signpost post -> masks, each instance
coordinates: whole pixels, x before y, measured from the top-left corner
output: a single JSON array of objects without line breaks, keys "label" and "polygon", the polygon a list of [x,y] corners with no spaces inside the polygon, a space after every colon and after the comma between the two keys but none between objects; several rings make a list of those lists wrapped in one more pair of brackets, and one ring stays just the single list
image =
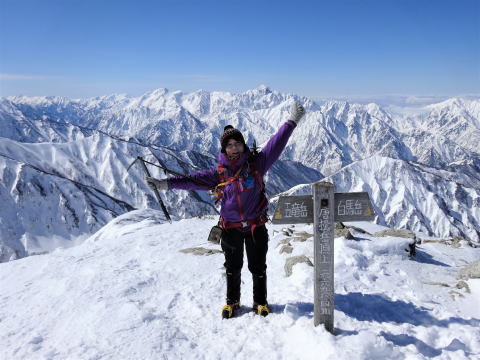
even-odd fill
[{"label": "signpost post", "polygon": [[314,222],[314,270],[315,274],[314,287],[314,325],[324,324],[327,331],[333,333],[334,297],[334,196],[334,187],[332,183],[326,182],[318,182],[313,184]]},{"label": "signpost post", "polygon": [[334,221],[372,221],[375,215],[367,192],[343,193],[334,193],[334,184],[327,182],[318,182],[313,184],[312,195],[294,196],[288,196],[280,197],[271,222],[277,224],[314,223],[314,271],[315,275],[314,284],[314,325],[324,324],[326,329],[333,334],[334,312]]}]

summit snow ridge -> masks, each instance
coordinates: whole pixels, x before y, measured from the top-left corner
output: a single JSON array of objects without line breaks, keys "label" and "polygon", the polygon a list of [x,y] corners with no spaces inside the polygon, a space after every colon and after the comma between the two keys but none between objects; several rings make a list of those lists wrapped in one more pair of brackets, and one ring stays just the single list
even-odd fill
[{"label": "summit snow ridge", "polygon": [[[61,174],[63,178],[96,189],[135,208],[157,205],[143,181],[141,172],[126,173],[126,168],[139,154],[154,162],[159,160],[176,171],[186,173],[203,168],[214,167],[219,138],[225,125],[230,124],[240,129],[248,143],[264,144],[288,117],[291,103],[298,100],[306,107],[307,114],[293,134],[283,155],[267,176],[267,190],[271,196],[299,184],[311,183],[327,176],[334,180],[339,190],[359,189],[371,191],[372,200],[381,212],[377,221],[392,226],[422,230],[438,236],[458,235],[479,241],[478,208],[478,190],[480,186],[480,101],[458,98],[427,106],[413,115],[392,114],[376,104],[362,105],[336,101],[327,101],[321,104],[294,94],[283,94],[264,85],[240,94],[200,91],[189,93],[158,88],[139,97],[112,95],[87,99],[70,99],[62,97],[10,97],[0,99],[0,149],[6,160],[2,159],[0,193],[13,207],[0,215],[0,227],[5,227],[7,218],[15,223],[0,233],[0,244],[11,249],[12,240],[28,255],[25,244],[35,242],[41,247],[41,240],[27,241],[21,239],[37,239],[32,212],[39,211],[36,207],[26,207],[33,195],[42,197],[42,192],[25,177],[25,165]],[[203,192],[173,192],[164,194],[175,218],[215,213],[209,197]],[[99,224],[74,233],[87,235],[121,212],[102,204],[108,216],[97,220]],[[61,204],[76,199],[77,192],[73,191],[52,202],[44,212],[63,212]],[[39,172],[37,178],[42,189],[50,189],[54,199],[59,191],[45,173]],[[55,236],[56,221],[66,222],[59,218],[50,224],[41,231],[42,239],[50,233]],[[86,217],[82,206],[72,206],[74,217]],[[88,197],[81,200],[89,209],[95,209],[98,204]],[[407,195],[406,189],[418,187],[418,197]],[[20,195],[15,191],[21,182],[29,191]],[[154,176],[165,176],[153,168]],[[18,216],[20,203],[23,210]],[[379,161],[365,159],[391,159]],[[15,207],[17,216],[11,215]],[[373,191],[376,185],[381,191]]]},{"label": "summit snow ridge", "polygon": [[[283,225],[269,225],[268,280],[268,298],[272,313],[266,317],[257,316],[251,311],[252,279],[246,265],[242,272],[242,307],[234,318],[222,321],[220,314],[225,292],[224,258],[217,245],[207,242],[208,233],[217,218],[185,219],[165,224],[160,210],[141,209],[116,217],[79,246],[0,265],[0,328],[3,359],[28,359],[57,357],[64,359],[252,359],[252,354],[261,359],[336,359],[343,360],[424,359],[428,358],[464,360],[478,358],[480,350],[478,299],[480,295],[480,279],[457,280],[456,276],[466,264],[477,261],[479,251],[462,242],[458,248],[435,242],[422,244],[414,260],[409,260],[406,250],[411,239],[375,236],[354,230],[355,241],[341,237],[335,238],[335,304],[334,316],[335,336],[313,323],[314,270],[305,263],[296,264],[288,277],[284,268],[290,256],[313,258],[313,225],[299,225],[290,228],[294,236],[284,236]],[[291,243],[291,255],[281,251],[286,242]],[[203,250],[203,256],[196,252],[191,249]],[[304,241],[294,241],[303,235]]]}]

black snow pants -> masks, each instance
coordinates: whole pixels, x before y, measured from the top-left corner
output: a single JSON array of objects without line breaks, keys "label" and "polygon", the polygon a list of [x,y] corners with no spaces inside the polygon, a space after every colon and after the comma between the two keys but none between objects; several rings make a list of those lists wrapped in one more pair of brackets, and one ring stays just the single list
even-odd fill
[{"label": "black snow pants", "polygon": [[251,231],[244,232],[236,228],[223,230],[221,244],[225,257],[225,262],[227,285],[227,304],[231,304],[240,301],[241,271],[243,264],[243,255],[244,243],[246,250],[249,270],[252,274],[253,284],[253,301],[258,304],[263,305],[267,304],[267,295],[266,256],[268,249],[268,232],[265,224],[255,227],[253,237]]}]

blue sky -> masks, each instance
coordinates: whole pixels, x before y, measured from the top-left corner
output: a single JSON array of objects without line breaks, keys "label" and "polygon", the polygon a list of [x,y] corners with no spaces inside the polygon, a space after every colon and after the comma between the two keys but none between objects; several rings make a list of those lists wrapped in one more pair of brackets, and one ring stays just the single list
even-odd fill
[{"label": "blue sky", "polygon": [[0,95],[59,95],[71,97],[86,97],[118,93],[137,95],[161,87],[173,90],[193,91],[198,89],[240,92],[265,84],[277,90],[316,98],[346,96],[419,95],[454,95],[480,93],[480,0],[398,0],[260,1],[160,0],[156,1],[58,0],[0,0]]}]

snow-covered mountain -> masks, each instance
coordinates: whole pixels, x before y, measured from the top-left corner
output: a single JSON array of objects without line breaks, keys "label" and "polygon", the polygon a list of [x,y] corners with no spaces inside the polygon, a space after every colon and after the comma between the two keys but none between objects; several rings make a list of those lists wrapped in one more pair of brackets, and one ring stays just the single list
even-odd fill
[{"label": "snow-covered mountain", "polygon": [[441,103],[428,106],[429,112],[428,116],[422,124],[424,128],[432,130],[436,133],[449,139],[457,143],[470,151],[480,154],[480,101],[468,101],[457,98],[452,98]]},{"label": "snow-covered mountain", "polygon": [[254,137],[258,143],[264,143],[288,116],[291,102],[295,100],[301,101],[307,109],[307,115],[302,125],[294,134],[286,152],[286,158],[298,161],[327,175],[354,161],[366,158],[376,154],[416,162],[435,167],[445,166],[452,162],[473,159],[475,165],[479,166],[478,134],[480,127],[478,117],[479,100],[465,100],[455,99],[426,107],[425,112],[412,119],[407,117],[396,119],[375,104],[363,105],[329,101],[320,106],[308,99],[291,94],[283,94],[262,86],[241,94],[199,91],[192,93],[170,92],[166,89],[158,89],[137,98],[117,95],[91,99],[73,100],[56,97],[33,98],[21,97],[8,97],[8,101],[29,119],[41,119],[77,125],[85,128],[96,129],[118,137],[141,139],[144,143],[167,146],[178,149],[193,149],[200,152],[214,154],[218,151],[218,140],[225,125],[231,124],[243,131],[250,144]]},{"label": "snow-covered mountain", "polygon": [[0,119],[2,127],[1,136],[10,139],[21,142],[29,142],[33,143],[42,142],[66,142],[90,136],[94,133],[91,130],[79,127],[66,122],[55,122],[50,120],[45,116],[30,118],[26,116],[11,102],[5,99],[0,99]]},{"label": "snow-covered mountain", "polygon": [[[38,206],[20,211],[19,203],[28,204],[28,197],[19,197],[15,190],[19,182],[25,182],[32,192],[41,195],[41,191],[26,180],[23,168],[36,169],[36,178],[42,189],[52,189],[49,207],[65,214],[63,205],[57,207],[58,190],[49,187],[51,176],[58,176],[65,181],[87,187],[111,197],[114,206],[103,206],[105,215],[94,225],[68,232],[73,237],[93,231],[126,209],[158,205],[145,185],[140,168],[133,168],[128,175],[125,168],[139,155],[153,162],[159,161],[176,171],[184,173],[215,165],[215,155],[219,147],[218,140],[225,125],[231,124],[242,130],[250,145],[255,137],[258,145],[266,142],[288,116],[291,103],[295,100],[303,102],[308,114],[293,134],[281,159],[271,170],[267,179],[267,190],[271,196],[298,184],[311,183],[329,175],[338,182],[337,189],[370,189],[375,182],[382,191],[371,195],[380,214],[377,221],[394,226],[407,226],[443,236],[460,235],[479,241],[478,208],[478,191],[480,187],[479,116],[480,100],[454,99],[425,107],[414,116],[392,114],[374,104],[363,105],[329,101],[320,104],[293,94],[283,94],[264,86],[238,94],[200,91],[188,93],[158,89],[138,97],[115,95],[86,99],[69,99],[61,97],[8,97],[0,100],[0,155],[4,180],[0,185],[0,196],[13,205],[0,219],[0,228],[14,228],[15,236],[9,234],[7,242],[3,231],[0,241],[8,250],[2,260],[28,253],[28,242],[21,238],[34,239],[36,231],[27,213],[41,211]],[[171,191],[164,195],[175,218],[215,212],[210,199],[204,192]],[[79,206],[74,216],[88,218],[97,206],[80,191],[79,196],[87,206]],[[418,198],[400,195],[412,184],[422,194],[433,194],[425,197],[424,203]],[[40,234],[65,235],[64,225],[45,227]],[[469,196],[451,196],[458,187]],[[406,168],[410,184],[403,183],[402,173]],[[347,171],[350,183],[339,181]],[[152,168],[154,176],[164,176],[158,169]],[[116,203],[124,205],[124,210],[113,208]],[[378,173],[385,174],[381,181],[374,176]],[[40,246],[34,251],[40,251],[42,241],[32,241]],[[388,159],[376,162],[365,159]],[[359,166],[363,173],[352,171]]]}]

